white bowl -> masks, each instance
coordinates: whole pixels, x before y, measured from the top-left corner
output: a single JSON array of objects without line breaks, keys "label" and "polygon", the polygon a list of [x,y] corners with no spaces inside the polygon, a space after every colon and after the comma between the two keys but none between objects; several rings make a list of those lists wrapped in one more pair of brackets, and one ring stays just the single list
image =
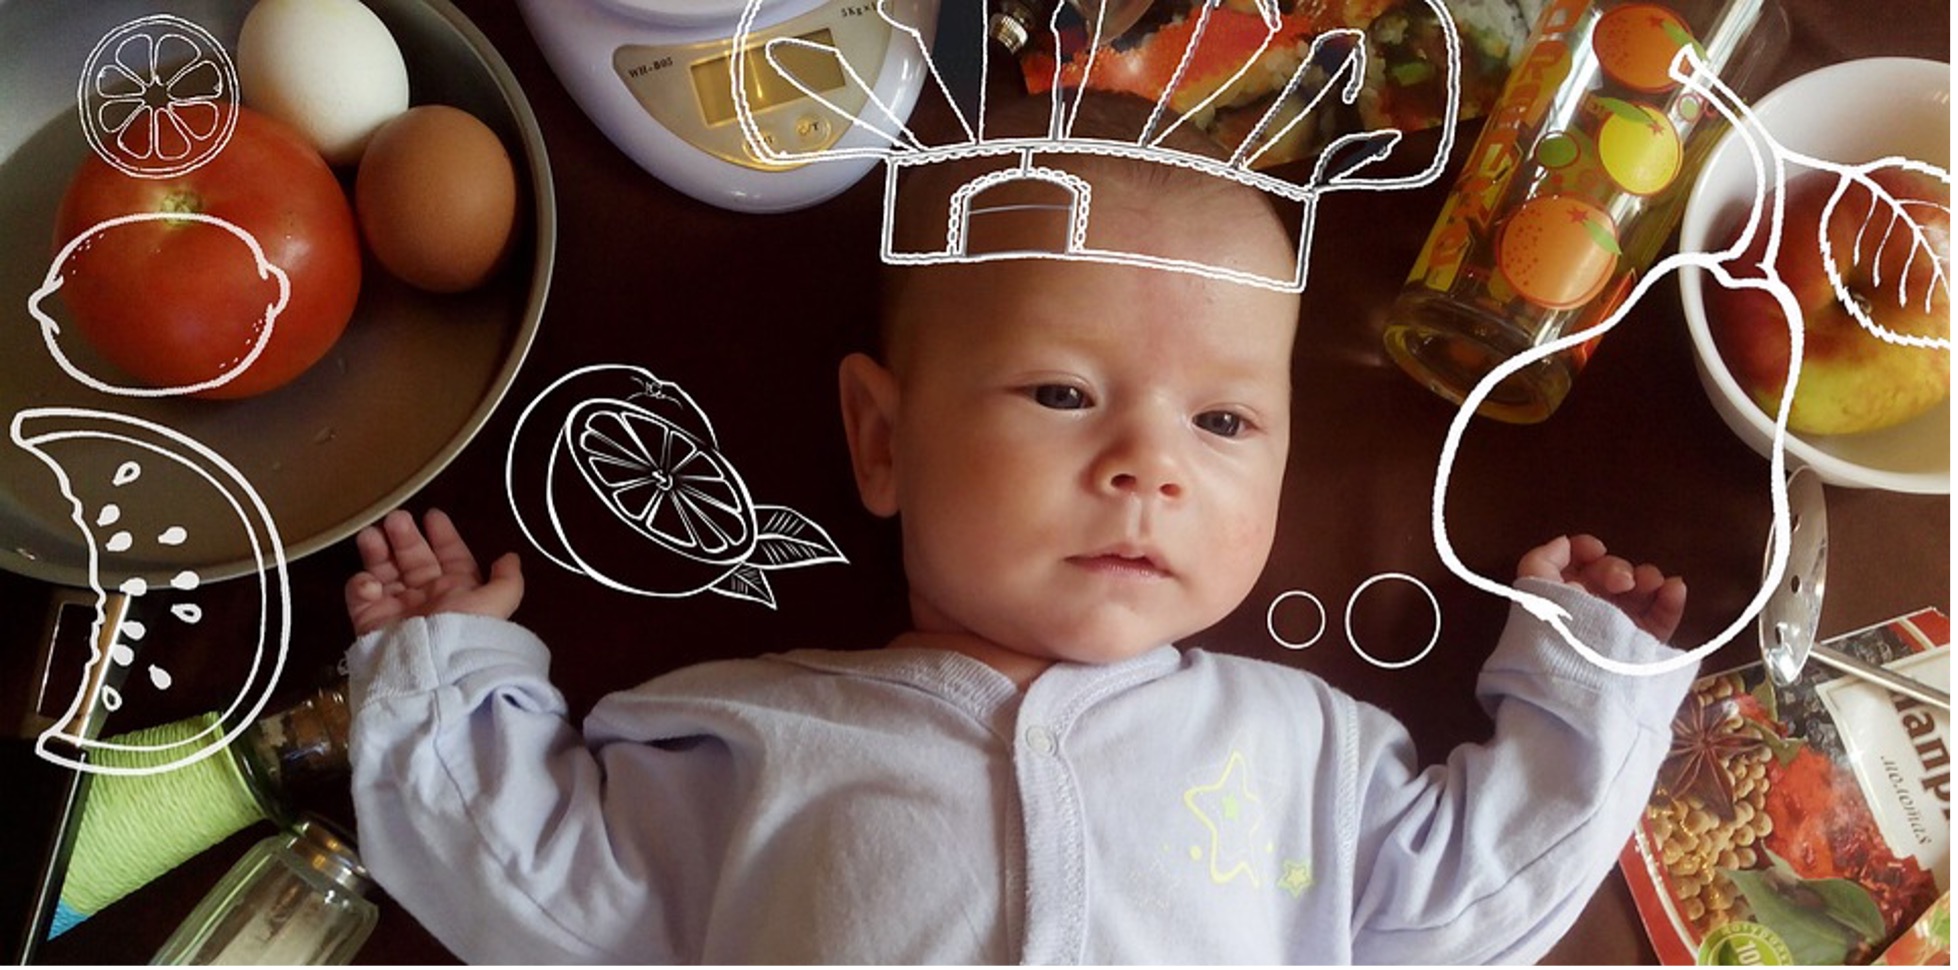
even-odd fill
[{"label": "white bowl", "polygon": [[[1949,168],[1951,151],[1950,66],[1942,62],[1908,58],[1869,58],[1836,64],[1796,78],[1759,100],[1752,112],[1774,140],[1788,150],[1832,162],[1856,164],[1895,155]],[[1950,409],[1948,401],[1918,417],[1887,429],[1848,435],[1787,435],[1789,466],[1807,465],[1832,484],[1919,493],[1950,494]],[[1770,454],[1774,424],[1740,387],[1722,361],[1708,330],[1702,288],[1720,285],[1695,266],[1680,271],[1682,300],[1703,387],[1725,423],[1764,457]],[[1709,155],[1693,187],[1680,225],[1680,253],[1713,252],[1729,241],[1710,238],[1729,206],[1755,193],[1755,173],[1747,147],[1737,130],[1726,132]],[[1782,245],[1815,244],[1790,230]],[[1790,164],[1788,178],[1807,170]]]}]

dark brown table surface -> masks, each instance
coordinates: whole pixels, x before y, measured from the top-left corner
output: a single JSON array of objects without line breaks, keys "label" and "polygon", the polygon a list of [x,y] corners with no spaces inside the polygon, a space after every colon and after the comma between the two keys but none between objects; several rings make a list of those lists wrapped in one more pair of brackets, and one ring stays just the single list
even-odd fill
[{"label": "dark brown table surface", "polygon": [[[551,73],[512,5],[494,0],[457,0],[515,69],[541,124],[554,168],[561,232],[548,308],[536,344],[505,404],[469,448],[410,504],[451,511],[479,552],[526,551],[528,593],[519,617],[554,647],[553,676],[579,714],[604,694],[691,662],[806,646],[861,648],[879,644],[905,621],[894,527],[863,512],[854,493],[834,402],[835,368],[874,313],[878,178],[812,210],[773,216],[736,215],[692,200],[654,180],[607,141]],[[1431,545],[1427,515],[1437,455],[1454,408],[1407,379],[1380,351],[1381,321],[1440,204],[1447,181],[1421,192],[1336,194],[1323,204],[1296,365],[1295,438],[1278,546],[1264,580],[1238,611],[1195,643],[1304,667],[1404,718],[1426,759],[1487,732],[1470,687],[1508,607],[1447,573]],[[1676,287],[1660,285],[1605,342],[1554,420],[1526,428],[1476,422],[1465,443],[1448,510],[1458,552],[1477,572],[1506,578],[1523,549],[1555,534],[1582,530],[1687,577],[1692,597],[1679,642],[1699,643],[1737,617],[1757,587],[1768,520],[1767,463],[1726,431],[1697,384]],[[634,362],[686,387],[712,417],[723,448],[759,500],[798,509],[825,526],[851,562],[775,574],[779,610],[712,596],[660,601],[622,595],[550,564],[525,544],[503,494],[502,457],[520,406],[558,376],[582,364]],[[1830,487],[1831,565],[1822,632],[1839,633],[1926,605],[1949,610],[1950,500]],[[1285,651],[1266,634],[1266,607],[1284,590],[1309,590],[1335,612],[1366,579],[1387,571],[1419,576],[1441,604],[1441,643],[1425,661],[1397,672],[1371,667],[1334,634],[1306,652]],[[1831,0],[1787,0],[1793,37],[1772,84],[1828,63],[1877,54],[1949,59],[1949,7],[1935,0],[1857,5]],[[259,824],[216,846],[44,947],[40,960],[76,964],[145,962],[197,900],[269,825]],[[283,698],[308,690],[351,640],[339,589],[358,561],[349,541],[292,564],[295,625]],[[1559,962],[1633,963],[1653,960],[1623,880],[1614,872],[1553,958]],[[1428,638],[1433,620],[1412,588],[1389,583],[1368,594],[1367,648],[1384,656],[1403,656]],[[445,963],[453,957],[384,895],[380,925],[358,960],[379,963]],[[224,677],[181,668],[167,707],[126,714],[159,723],[215,707],[226,698]],[[0,600],[37,619],[44,586],[0,575]],[[354,821],[345,791],[326,791],[310,807],[346,824]],[[1729,645],[1708,664],[1727,667],[1758,658],[1747,641]],[[1477,129],[1466,123],[1457,159]]]}]

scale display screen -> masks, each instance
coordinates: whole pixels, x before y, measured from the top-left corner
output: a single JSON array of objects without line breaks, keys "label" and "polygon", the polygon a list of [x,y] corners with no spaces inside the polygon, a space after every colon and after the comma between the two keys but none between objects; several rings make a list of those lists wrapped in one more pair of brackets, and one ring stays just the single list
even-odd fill
[{"label": "scale display screen", "polygon": [[[693,64],[691,69],[695,90],[703,115],[710,126],[719,126],[737,117],[731,87],[731,55]],[[775,59],[807,87],[825,93],[842,87],[847,81],[836,56],[828,52],[784,43],[776,48]],[[776,70],[759,51],[752,51],[749,60],[751,67],[745,78],[750,109],[757,111],[804,97],[804,91]],[[826,28],[802,35],[797,39],[835,48],[832,33]]]}]

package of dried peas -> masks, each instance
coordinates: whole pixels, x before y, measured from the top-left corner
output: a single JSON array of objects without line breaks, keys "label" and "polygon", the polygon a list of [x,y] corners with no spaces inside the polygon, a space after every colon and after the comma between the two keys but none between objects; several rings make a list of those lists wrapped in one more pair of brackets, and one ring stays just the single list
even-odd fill
[{"label": "package of dried peas", "polygon": [[[1759,664],[1701,678],[1674,720],[1674,741],[1640,825],[1620,858],[1657,956],[1668,964],[1748,962],[1863,965],[1878,957],[1948,890],[1950,761],[1947,711],[1838,673],[1812,659],[1794,685],[1776,687]],[[1830,646],[1948,691],[1950,658],[1948,617],[1928,609],[1832,639]]]}]

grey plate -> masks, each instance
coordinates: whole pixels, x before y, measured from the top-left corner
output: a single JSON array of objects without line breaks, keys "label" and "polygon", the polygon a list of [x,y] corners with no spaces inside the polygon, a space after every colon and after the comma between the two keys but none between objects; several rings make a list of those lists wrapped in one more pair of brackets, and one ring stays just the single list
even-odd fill
[{"label": "grey plate", "polygon": [[[555,249],[556,219],[549,167],[540,131],[515,77],[480,32],[445,0],[370,0],[401,46],[409,69],[412,104],[445,103],[469,110],[498,132],[511,152],[524,201],[511,260],[491,283],[466,295],[435,297],[398,284],[368,261],[355,318],[328,357],[292,384],[263,396],[228,402],[118,396],[94,391],[63,373],[44,344],[26,303],[49,269],[55,208],[72,172],[89,150],[75,108],[78,81],[92,49],[113,27],[164,11],[199,24],[231,49],[249,2],[62,2],[0,0],[0,194],[0,422],[27,408],[66,407],[113,412],[171,428],[228,460],[263,499],[291,560],[339,541],[411,496],[460,452],[491,414],[521,365],[542,315]],[[128,576],[160,577],[191,569],[208,582],[261,569],[236,511],[184,466],[113,494],[138,538],[131,549],[100,557],[98,577],[105,588]],[[48,465],[0,435],[0,567],[63,586],[89,583],[93,551]],[[64,443],[60,463],[80,488],[105,490],[125,451],[94,437]],[[150,538],[175,525],[188,540],[165,545]]]}]

